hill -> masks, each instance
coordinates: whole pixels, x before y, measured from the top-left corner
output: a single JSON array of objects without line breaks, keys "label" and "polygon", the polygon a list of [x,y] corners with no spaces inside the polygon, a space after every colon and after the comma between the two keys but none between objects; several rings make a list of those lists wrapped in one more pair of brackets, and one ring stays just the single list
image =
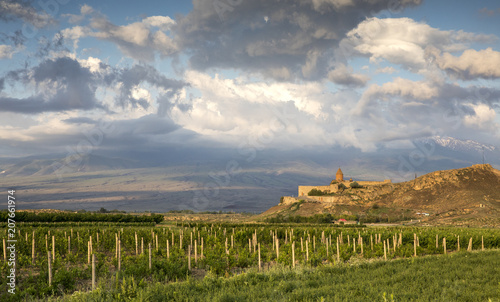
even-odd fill
[{"label": "hill", "polygon": [[500,171],[495,169],[490,164],[484,164],[460,169],[437,171],[421,176],[413,180],[399,183],[392,183],[375,186],[369,186],[358,189],[350,188],[335,194],[337,202],[321,202],[307,196],[295,198],[292,202],[283,202],[260,215],[261,219],[273,217],[308,216],[319,214],[347,215],[356,216],[362,220],[369,222],[378,221],[390,221],[416,219],[423,223],[442,224],[489,226],[500,226]]}]

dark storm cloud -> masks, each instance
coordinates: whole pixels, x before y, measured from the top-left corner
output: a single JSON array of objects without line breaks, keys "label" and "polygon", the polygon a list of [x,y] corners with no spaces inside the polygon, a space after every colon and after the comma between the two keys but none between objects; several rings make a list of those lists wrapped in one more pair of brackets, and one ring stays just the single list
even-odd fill
[{"label": "dark storm cloud", "polygon": [[35,95],[24,98],[0,97],[0,110],[21,113],[39,113],[49,111],[63,111],[76,109],[89,110],[96,108],[103,108],[95,98],[96,84],[92,75],[88,69],[83,67],[76,61],[70,58],[65,57],[52,60],[46,60],[36,67],[30,70],[26,69],[22,70],[9,72],[7,76],[10,80],[16,81],[20,80],[26,83],[33,81],[37,87],[44,86],[45,89]]},{"label": "dark storm cloud", "polygon": [[110,88],[120,84],[121,88],[116,98],[117,103],[122,106],[129,104],[136,107],[141,104],[145,108],[149,105],[145,100],[133,98],[132,93],[135,86],[144,83],[149,83],[152,87],[161,88],[166,92],[159,97],[160,107],[166,102],[170,107],[176,104],[176,95],[179,90],[188,84],[182,81],[169,79],[159,72],[153,66],[137,65],[124,69],[113,68],[100,62],[98,70],[91,72],[89,68],[83,66],[76,60],[66,57],[44,61],[39,65],[33,68],[27,68],[8,72],[5,78],[1,80],[0,89],[5,81],[15,86],[18,82],[28,87],[33,82],[39,93],[23,98],[18,98],[7,96],[0,96],[0,110],[4,111],[33,114],[51,111],[83,110],[102,109],[109,112],[110,110],[101,104],[96,98],[96,91],[98,87]]},{"label": "dark storm cloud", "polygon": [[407,6],[420,4],[421,0],[408,0],[400,1],[386,0],[360,1],[316,0],[310,1],[290,0],[280,1],[276,0],[234,1],[217,0],[213,1],[193,0],[193,9],[187,16],[177,18],[173,31],[176,35],[176,43],[191,55],[190,60],[191,67],[200,70],[211,68],[239,68],[251,71],[262,72],[277,79],[287,80],[300,77],[313,79],[326,76],[329,68],[329,61],[333,53],[333,49],[348,31],[352,29],[366,17],[386,9],[401,9]]},{"label": "dark storm cloud", "polygon": [[119,82],[122,84],[119,93],[116,98],[117,103],[123,107],[130,103],[134,107],[140,106],[146,109],[149,105],[146,100],[136,99],[132,96],[133,88],[142,83],[148,83],[156,88],[161,88],[169,92],[159,95],[158,100],[160,107],[159,114],[162,115],[166,112],[162,107],[168,105],[167,107],[170,108],[170,106],[175,104],[175,95],[183,87],[188,85],[185,81],[175,80],[166,77],[153,67],[148,65],[134,65],[133,67],[119,71],[113,81]]},{"label": "dark storm cloud", "polygon": [[56,22],[51,16],[46,13],[42,11],[37,10],[33,4],[34,1],[20,0],[0,0],[0,20],[5,21],[14,21],[20,19],[24,21],[29,23],[38,28],[44,27],[48,25],[55,24]]}]

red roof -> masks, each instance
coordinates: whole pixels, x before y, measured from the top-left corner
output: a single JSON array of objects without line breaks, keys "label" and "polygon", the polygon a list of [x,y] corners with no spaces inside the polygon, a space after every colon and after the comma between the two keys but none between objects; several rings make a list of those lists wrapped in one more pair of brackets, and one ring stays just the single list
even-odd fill
[{"label": "red roof", "polygon": [[348,220],[344,219],[339,219],[339,221],[347,222],[346,221]]}]

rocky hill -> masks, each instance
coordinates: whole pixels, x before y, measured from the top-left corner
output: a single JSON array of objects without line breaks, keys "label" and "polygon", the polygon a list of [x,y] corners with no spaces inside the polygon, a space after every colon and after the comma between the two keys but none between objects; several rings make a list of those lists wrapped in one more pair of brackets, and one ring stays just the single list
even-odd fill
[{"label": "rocky hill", "polygon": [[261,218],[274,217],[278,214],[282,216],[308,216],[329,213],[336,215],[356,215],[368,221],[374,220],[388,222],[399,220],[418,220],[422,223],[488,226],[500,227],[500,171],[495,169],[488,163],[455,170],[436,171],[422,176],[410,181],[356,189],[350,188],[338,194],[337,202],[320,202],[307,197],[298,197],[294,203],[283,203],[270,209],[262,214]]}]

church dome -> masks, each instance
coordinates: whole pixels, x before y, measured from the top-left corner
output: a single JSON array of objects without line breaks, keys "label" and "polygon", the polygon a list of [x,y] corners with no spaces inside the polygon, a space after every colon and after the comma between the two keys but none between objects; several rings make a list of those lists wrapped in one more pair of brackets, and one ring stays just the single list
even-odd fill
[{"label": "church dome", "polygon": [[336,174],[336,181],[341,182],[344,180],[343,177],[343,173],[341,169],[339,168]]}]

